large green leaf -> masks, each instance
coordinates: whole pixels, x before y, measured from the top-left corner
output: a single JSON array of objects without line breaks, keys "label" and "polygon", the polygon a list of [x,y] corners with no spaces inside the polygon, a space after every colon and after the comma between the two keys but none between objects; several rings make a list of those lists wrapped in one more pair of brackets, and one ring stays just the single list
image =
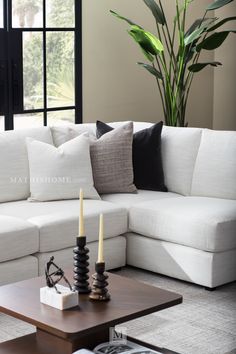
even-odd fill
[{"label": "large green leaf", "polygon": [[217,18],[208,18],[204,20],[196,20],[185,35],[185,41],[184,39],[185,45],[187,45],[199,39],[204,31],[207,30],[216,19]]},{"label": "large green leaf", "polygon": [[112,10],[110,10],[110,12],[113,16],[117,17],[117,18],[122,20],[125,21],[132,26],[133,25],[135,25],[139,27],[140,29],[141,27],[136,24],[132,21],[120,15]]},{"label": "large green leaf", "polygon": [[166,24],[165,15],[164,15],[162,10],[159,6],[155,1],[156,0],[143,0],[146,5],[148,6],[151,11],[153,15],[156,20],[156,22],[162,25],[164,25]]},{"label": "large green leaf", "polygon": [[133,25],[129,31],[128,32],[135,40],[145,51],[153,55],[157,55],[164,50],[164,48],[161,42],[156,36],[149,32],[144,30],[137,26]]},{"label": "large green leaf", "polygon": [[235,33],[236,33],[236,31],[224,31],[220,32],[217,32],[208,37],[200,43],[198,44],[196,48],[198,52],[202,49],[209,50],[214,50],[221,46],[229,34],[230,32]]},{"label": "large green leaf", "polygon": [[211,66],[218,67],[216,66],[223,65],[219,62],[208,62],[204,63],[200,63],[192,64],[192,65],[188,67],[188,70],[195,73],[200,71],[205,68],[205,67],[210,65]]},{"label": "large green leaf", "polygon": [[220,27],[226,23],[230,21],[232,21],[236,20],[236,19],[235,15],[234,17],[229,17],[222,20],[217,23],[213,26],[207,29],[207,32],[210,32],[215,30]]},{"label": "large green leaf", "polygon": [[140,62],[137,63],[137,64],[144,68],[150,73],[156,77],[161,80],[163,80],[163,77],[161,73],[152,66],[148,64]]},{"label": "large green leaf", "polygon": [[188,45],[190,44],[199,38],[202,34],[204,30],[204,28],[202,27],[195,29],[189,36],[185,37],[184,43],[186,44],[184,45]]},{"label": "large green leaf", "polygon": [[134,42],[137,42],[146,58],[151,62],[155,61],[154,60],[154,56],[151,54],[145,49],[143,47],[140,42],[140,40],[137,35],[136,36],[133,32],[129,31],[128,30],[129,35],[136,41]]},{"label": "large green leaf", "polygon": [[235,0],[215,0],[214,2],[209,5],[206,9],[207,11],[211,10],[215,10],[220,8],[232,2],[233,1]]},{"label": "large green leaf", "polygon": [[187,64],[190,60],[191,62],[191,60],[196,52],[196,46],[189,45],[185,47],[184,63]]},{"label": "large green leaf", "polygon": [[202,24],[206,24],[207,21],[207,24],[211,25],[216,19],[217,21],[217,18],[209,18],[201,19],[203,18],[195,20],[193,24],[190,27],[185,34],[185,36],[186,38],[198,28],[201,27]]},{"label": "large green leaf", "polygon": [[142,48],[143,47],[139,44],[140,47],[143,53],[147,59],[151,62],[155,61],[154,60],[154,56]]}]

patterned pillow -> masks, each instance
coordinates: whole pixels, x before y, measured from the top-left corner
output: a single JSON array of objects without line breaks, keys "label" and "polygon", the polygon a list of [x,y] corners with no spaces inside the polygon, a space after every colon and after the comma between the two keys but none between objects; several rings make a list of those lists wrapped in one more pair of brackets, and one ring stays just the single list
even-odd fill
[{"label": "patterned pillow", "polygon": [[104,135],[99,139],[91,142],[90,149],[94,180],[96,190],[101,194],[112,193],[131,193],[136,192],[136,188],[133,182],[134,178],[133,171],[132,154],[133,132],[133,123],[130,122],[120,127],[119,127]]}]

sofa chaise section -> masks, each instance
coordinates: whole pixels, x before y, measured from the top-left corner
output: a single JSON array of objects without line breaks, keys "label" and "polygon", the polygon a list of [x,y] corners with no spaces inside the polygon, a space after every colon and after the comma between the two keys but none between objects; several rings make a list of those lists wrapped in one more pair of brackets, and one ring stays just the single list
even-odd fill
[{"label": "sofa chaise section", "polygon": [[199,197],[180,197],[182,198],[165,199],[140,203],[130,209],[129,226],[133,233],[128,235],[128,264],[141,268],[145,265],[145,269],[166,274],[167,275],[188,281],[194,282],[209,287],[216,287],[228,281],[229,282],[234,280],[236,276],[236,239],[235,235],[236,225],[236,201],[223,199]]},{"label": "sofa chaise section", "polygon": [[[130,208],[129,225],[129,230],[152,238],[179,244],[209,252],[222,252],[236,248],[236,239],[235,235],[236,225],[236,201],[223,199],[200,197],[183,197],[179,198],[164,199],[144,202]],[[145,218],[145,223],[142,222]]]},{"label": "sofa chaise section", "polygon": [[127,264],[133,266],[169,276],[178,279],[201,285],[207,288],[214,288],[236,280],[236,248],[228,251],[213,253],[174,243],[151,238],[141,235],[133,233],[129,233],[127,236]]}]

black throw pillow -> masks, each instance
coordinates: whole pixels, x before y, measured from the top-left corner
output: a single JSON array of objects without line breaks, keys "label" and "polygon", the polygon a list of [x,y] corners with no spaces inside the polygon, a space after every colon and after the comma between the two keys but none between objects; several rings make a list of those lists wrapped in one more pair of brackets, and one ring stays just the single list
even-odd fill
[{"label": "black throw pillow", "polygon": [[[150,190],[167,192],[167,188],[164,183],[164,175],[162,163],[161,148],[161,134],[163,125],[163,121],[155,124],[149,128],[136,132],[133,136],[133,157],[134,179],[134,183],[138,189]],[[97,120],[96,127],[96,134],[98,139],[103,135],[114,129],[107,124]]]}]

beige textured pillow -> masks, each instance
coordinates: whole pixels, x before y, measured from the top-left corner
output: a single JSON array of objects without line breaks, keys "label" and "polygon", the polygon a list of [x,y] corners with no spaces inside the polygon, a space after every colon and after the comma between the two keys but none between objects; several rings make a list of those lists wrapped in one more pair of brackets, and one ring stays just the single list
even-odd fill
[{"label": "beige textured pillow", "polygon": [[119,127],[104,135],[99,140],[93,141],[92,140],[90,149],[94,180],[96,190],[101,194],[112,193],[132,193],[137,191],[133,181],[134,181],[132,157],[133,127],[133,123],[131,122]]}]

